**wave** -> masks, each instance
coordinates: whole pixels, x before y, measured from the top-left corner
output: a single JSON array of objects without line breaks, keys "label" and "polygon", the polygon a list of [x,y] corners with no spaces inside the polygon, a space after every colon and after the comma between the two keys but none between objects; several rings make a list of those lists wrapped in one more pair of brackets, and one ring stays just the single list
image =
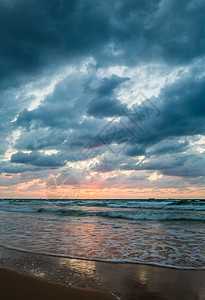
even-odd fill
[{"label": "wave", "polygon": [[80,199],[75,200],[53,199],[0,199],[0,211],[15,212],[29,214],[27,213],[42,215],[55,215],[61,217],[96,217],[112,219],[118,219],[134,221],[205,221],[205,199],[153,199],[150,200],[146,199],[102,199],[104,200],[88,199],[84,200]]},{"label": "wave", "polygon": [[47,256],[63,258],[74,259],[82,260],[87,261],[103,262],[108,263],[129,263],[136,264],[149,265],[175,269],[190,270],[204,270],[205,268],[204,266],[199,266],[195,267],[191,266],[182,266],[170,264],[163,263],[147,262],[144,261],[139,259],[138,261],[129,259],[105,259],[87,258],[79,256],[72,256],[47,252],[40,252],[25,249],[11,246],[3,244],[0,244],[0,247],[2,247],[6,249],[17,251],[26,253],[42,255]]},{"label": "wave", "polygon": [[28,214],[29,213],[39,215],[54,215],[60,217],[97,217],[111,219],[118,219],[134,221],[200,221],[205,222],[205,215],[202,210],[194,210],[192,209],[183,211],[175,210],[174,208],[166,209],[158,209],[154,208],[150,209],[130,209],[106,211],[92,211],[80,209],[75,209],[52,207],[38,207],[40,208],[32,207],[1,207],[0,211],[4,211],[14,213],[24,213]]},{"label": "wave", "polygon": [[12,212],[25,213],[36,213],[36,209],[35,208],[25,207],[21,208],[23,207],[2,207],[1,206],[0,211]]},{"label": "wave", "polygon": [[184,199],[183,200],[179,200],[175,201],[172,202],[167,204],[168,205],[203,205],[205,204],[205,200],[201,199],[203,200]]},{"label": "wave", "polygon": [[205,217],[197,216],[191,216],[187,215],[182,217],[182,215],[176,215],[174,216],[170,214],[170,215],[166,213],[151,214],[145,213],[134,213],[122,211],[121,212],[109,211],[106,212],[102,211],[95,211],[95,212],[79,210],[67,209],[61,209],[53,210],[46,208],[40,208],[36,211],[39,213],[46,214],[46,213],[53,214],[60,216],[77,217],[98,217],[112,219],[120,219],[138,221],[136,220],[157,221],[188,221],[186,220],[193,221],[205,221]]},{"label": "wave", "polygon": [[156,200],[138,199],[133,199],[129,200],[123,199],[110,199],[112,200],[104,199],[98,200],[94,199],[92,200],[88,199],[84,200],[81,199],[73,200],[43,199],[13,199],[11,200],[0,200],[0,205],[3,206],[9,205],[10,206],[19,206],[26,205],[28,206],[43,205],[47,206],[52,205],[59,207],[71,207],[75,206],[80,207],[100,207],[129,209],[133,208],[133,209],[137,208],[154,209],[164,209],[164,208],[168,209],[172,208],[187,209],[193,209],[197,207],[197,206],[201,208],[203,205],[205,208],[205,199],[183,199],[181,200],[177,199],[173,200],[167,199]]}]

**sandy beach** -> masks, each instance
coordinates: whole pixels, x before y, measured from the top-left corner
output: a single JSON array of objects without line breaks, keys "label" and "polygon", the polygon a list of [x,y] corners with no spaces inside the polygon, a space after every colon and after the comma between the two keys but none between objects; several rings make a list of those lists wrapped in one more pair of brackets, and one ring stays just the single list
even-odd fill
[{"label": "sandy beach", "polygon": [[109,300],[116,299],[107,293],[98,291],[88,290],[77,288],[73,288],[67,287],[57,284],[55,284],[44,281],[28,276],[18,273],[18,272],[2,268],[0,268],[0,295],[1,299],[8,300],[25,300],[29,299],[34,300],[41,300],[71,299],[75,300],[86,299],[100,300],[102,299]]},{"label": "sandy beach", "polygon": [[5,300],[28,299],[109,299],[134,300],[135,299],[163,299],[174,300],[178,299],[182,300],[192,299],[205,300],[204,274],[204,270],[186,270],[147,265],[127,263],[109,263],[97,261],[93,261],[38,254],[8,249],[4,247],[0,247],[0,298]]}]

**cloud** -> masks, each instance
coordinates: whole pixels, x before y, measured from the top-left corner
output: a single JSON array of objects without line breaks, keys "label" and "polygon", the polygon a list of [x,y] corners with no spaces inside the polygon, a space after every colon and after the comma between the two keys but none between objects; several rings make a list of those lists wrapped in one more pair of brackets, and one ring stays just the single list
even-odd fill
[{"label": "cloud", "polygon": [[15,163],[8,161],[4,162],[4,161],[0,163],[0,173],[11,174],[15,174],[26,173],[26,174],[31,171],[32,172],[36,172],[40,171],[41,177],[42,175],[42,169],[44,169],[40,166],[35,166],[24,164]]},{"label": "cloud", "polygon": [[192,136],[205,133],[205,122],[204,124],[205,113],[203,101],[205,92],[204,85],[205,87],[205,77],[200,75],[201,73],[190,72],[188,75],[170,85],[164,87],[157,98],[151,99],[153,104],[157,105],[161,115],[157,116],[153,110],[152,114],[147,115],[146,108],[142,113],[142,118],[140,112],[136,112],[133,108],[132,114],[128,114],[128,119],[126,123],[127,127],[135,134],[136,138],[132,141],[140,145],[150,146],[163,140],[168,138],[186,136]]},{"label": "cloud", "polygon": [[129,80],[129,78],[127,77],[123,78],[116,75],[112,75],[110,78],[103,78],[100,83],[99,87],[97,89],[97,95],[102,97],[111,96],[116,88],[122,83]]},{"label": "cloud", "polygon": [[154,156],[149,159],[144,159],[140,162],[136,161],[135,162],[131,161],[121,166],[121,170],[149,170],[158,171],[164,175],[184,177],[189,177],[191,178],[203,176],[205,175],[204,169],[205,163],[205,156],[203,152],[202,154],[196,153],[189,153],[185,154],[169,154],[158,156]]},{"label": "cloud", "polygon": [[[88,177],[93,171],[102,181],[113,172],[117,173],[109,178],[107,185],[111,187],[110,183],[134,187],[134,182],[139,180],[144,187],[152,185],[164,187],[177,183],[169,177],[181,178],[193,185],[203,185],[204,167],[204,151],[202,146],[195,147],[199,134],[202,138],[205,134],[205,113],[204,98],[205,92],[204,59],[205,25],[204,16],[205,6],[204,1],[180,1],[172,0],[136,1],[132,0],[113,2],[108,1],[74,0],[69,1],[39,0],[23,1],[1,1],[0,6],[0,139],[1,173],[18,174],[37,173],[38,178],[44,178],[55,172],[65,173],[72,168],[73,173],[78,174],[82,184],[88,184]],[[147,179],[153,172],[164,175],[152,183]],[[136,103],[139,93],[147,95],[142,103]]]},{"label": "cloud", "polygon": [[0,55],[0,77],[4,86],[15,85],[23,80],[28,82],[32,78],[49,67],[55,68],[60,65],[87,57],[93,56],[97,61],[99,65],[135,65],[143,62],[164,60],[169,64],[187,64],[204,53],[204,26],[204,3],[200,1],[174,1],[170,2],[166,0],[144,1],[118,1],[118,4],[107,1],[96,1],[94,5],[92,1],[73,0],[68,2],[62,0],[58,2],[51,0],[31,0],[29,4],[25,1],[14,1],[9,4],[2,0],[0,6],[0,18],[1,22],[0,39],[1,46]]},{"label": "cloud", "polygon": [[[156,99],[138,105],[134,105],[130,108],[119,100],[105,97],[89,101],[94,94],[98,94],[102,80],[92,71],[92,75],[75,75],[75,80],[70,76],[58,84],[53,92],[36,109],[29,111],[24,109],[18,116],[15,124],[17,128],[21,127],[25,129],[16,142],[16,148],[24,150],[55,149],[62,151],[64,162],[71,161],[86,160],[100,155],[108,150],[125,155],[122,159],[126,162],[130,157],[147,156],[157,156],[156,165],[150,169],[163,169],[161,156],[165,154],[174,154],[187,151],[189,147],[189,141],[179,141],[180,136],[183,140],[187,136],[194,136],[205,132],[203,107],[204,77],[194,69],[175,82],[164,87]],[[120,122],[106,123],[106,117],[121,117]],[[112,162],[111,166],[102,169],[109,171],[114,168],[119,167]],[[117,96],[117,90],[110,89],[110,97]],[[113,77],[104,78],[103,82],[112,81]],[[123,82],[123,78],[117,77],[118,83]],[[90,88],[91,82],[96,88]],[[100,164],[96,169],[101,170]],[[176,161],[174,166],[180,162]],[[133,166],[134,171],[137,166]],[[147,166],[148,171],[151,166]]]},{"label": "cloud", "polygon": [[20,136],[16,141],[15,146],[18,149],[23,150],[27,150],[32,151],[46,149],[54,149],[58,148],[58,146],[63,144],[66,139],[66,133],[61,131],[62,130],[55,129],[57,130],[48,130],[41,128],[39,129],[23,132]]},{"label": "cloud", "polygon": [[18,152],[12,155],[11,160],[11,162],[17,163],[28,164],[36,166],[51,167],[59,167],[65,165],[65,162],[61,155],[62,154],[59,154],[45,155],[35,151],[28,153]]},{"label": "cloud", "polygon": [[129,147],[126,151],[126,155],[131,156],[140,156],[145,154],[145,149],[142,147],[138,147],[140,146],[136,145],[133,147]]},{"label": "cloud", "polygon": [[148,153],[150,155],[159,155],[175,153],[181,152],[185,152],[188,148],[189,142],[187,141],[181,141],[180,143],[178,139],[170,138],[172,139],[166,139],[161,142],[158,143],[152,147]]},{"label": "cloud", "polygon": [[121,116],[123,113],[123,108],[127,107],[121,103],[119,100],[115,99],[106,98],[102,98],[100,99],[94,99],[89,103],[88,108],[88,114],[91,116],[101,118],[106,117]]}]

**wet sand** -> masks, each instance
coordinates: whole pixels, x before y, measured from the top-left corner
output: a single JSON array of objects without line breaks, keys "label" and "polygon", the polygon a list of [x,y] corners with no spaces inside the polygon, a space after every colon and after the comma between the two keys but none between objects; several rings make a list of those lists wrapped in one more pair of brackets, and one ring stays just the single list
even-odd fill
[{"label": "wet sand", "polygon": [[79,300],[83,299],[103,300],[114,300],[115,298],[107,293],[98,291],[87,290],[85,289],[73,288],[51,283],[28,276],[20,274],[20,273],[6,269],[0,268],[0,298],[6,300],[47,300],[68,299]]},{"label": "wet sand", "polygon": [[[13,250],[0,247],[0,267],[15,270],[25,275],[23,276],[5,270],[1,273],[0,282],[1,286],[0,293],[0,299],[8,300],[24,299],[113,299],[112,294],[116,299],[129,300],[137,299],[141,300],[149,299],[186,300],[190,299],[205,300],[205,270],[187,270],[170,268],[139,264],[125,263],[110,263],[69,258],[31,253]],[[15,291],[16,295],[25,291],[25,287],[29,293],[32,291],[33,298],[27,295],[26,298],[10,296],[13,288],[20,289]],[[11,293],[2,296],[2,291]],[[39,292],[37,297],[35,293]],[[55,283],[62,284],[59,286]]]}]

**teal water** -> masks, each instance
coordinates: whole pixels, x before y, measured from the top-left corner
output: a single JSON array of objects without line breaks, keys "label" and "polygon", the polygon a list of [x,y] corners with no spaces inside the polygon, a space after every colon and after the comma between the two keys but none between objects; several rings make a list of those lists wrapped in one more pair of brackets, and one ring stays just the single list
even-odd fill
[{"label": "teal water", "polygon": [[72,200],[43,200],[13,199],[7,200],[1,199],[0,204],[0,244],[5,246],[27,251],[87,259],[152,264],[180,268],[203,268],[205,264],[204,250],[205,242],[205,200],[195,199],[187,199],[183,200],[171,199],[142,199],[134,200],[126,199],[84,200],[80,199]]}]

